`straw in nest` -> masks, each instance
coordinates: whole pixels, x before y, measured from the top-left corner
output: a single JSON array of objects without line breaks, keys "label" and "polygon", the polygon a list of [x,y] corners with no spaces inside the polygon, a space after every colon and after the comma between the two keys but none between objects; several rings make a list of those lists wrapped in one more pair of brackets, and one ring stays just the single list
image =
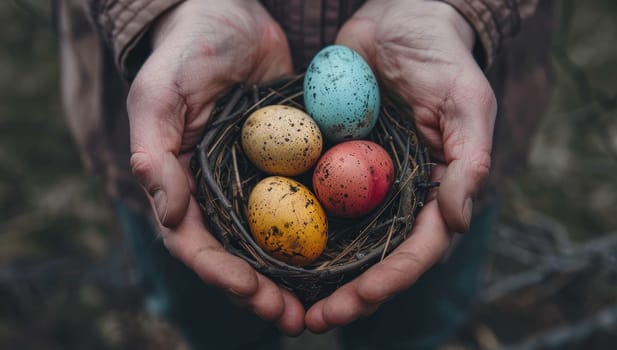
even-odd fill
[{"label": "straw in nest", "polygon": [[396,177],[384,203],[370,214],[360,219],[347,220],[328,217],[329,235],[326,249],[314,263],[303,267],[292,266],[271,257],[254,242],[247,224],[247,198],[253,186],[267,175],[259,171],[245,156],[241,147],[240,132],[243,122],[252,112],[267,105],[278,104],[294,106],[303,110],[302,74],[259,85],[238,87],[217,104],[206,132],[195,153],[193,168],[198,184],[197,198],[202,208],[207,226],[229,252],[242,258],[257,270],[293,292],[307,305],[327,295],[384,257],[404,240],[412,228],[416,214],[421,207],[430,188],[436,185],[430,182],[430,166],[427,148],[421,145],[415,131],[410,110],[394,98],[384,96],[377,125],[367,138],[383,146],[394,160]]}]

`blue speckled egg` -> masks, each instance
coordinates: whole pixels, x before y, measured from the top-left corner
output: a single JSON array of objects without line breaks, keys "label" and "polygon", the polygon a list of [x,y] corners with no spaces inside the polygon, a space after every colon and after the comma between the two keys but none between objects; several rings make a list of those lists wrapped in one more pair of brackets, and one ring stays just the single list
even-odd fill
[{"label": "blue speckled egg", "polygon": [[304,100],[306,109],[319,126],[325,137],[330,141],[335,143],[347,140],[363,138],[368,135],[376,123],[379,114],[380,102],[379,88],[375,76],[366,61],[355,51],[347,47],[339,45],[332,45],[324,48],[314,57],[307,69],[304,79]]}]

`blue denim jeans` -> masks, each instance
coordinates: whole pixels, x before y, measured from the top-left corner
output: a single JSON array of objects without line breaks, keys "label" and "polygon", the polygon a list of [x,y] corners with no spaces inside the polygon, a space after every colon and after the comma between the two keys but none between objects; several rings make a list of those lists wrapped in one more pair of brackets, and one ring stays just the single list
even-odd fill
[{"label": "blue denim jeans", "polygon": [[[345,349],[435,349],[455,333],[465,321],[480,286],[484,268],[488,243],[495,219],[497,205],[491,205],[473,218],[471,230],[465,235],[447,260],[437,264],[426,273],[408,290],[383,304],[376,313],[341,329],[341,342]],[[156,236],[156,229],[147,218],[119,203],[117,209],[123,231],[134,256],[143,286],[147,308],[170,321],[184,337],[192,349],[280,349],[281,340],[278,331],[270,324],[261,320],[251,313],[234,307],[221,292],[206,285],[190,270],[171,256]]]}]

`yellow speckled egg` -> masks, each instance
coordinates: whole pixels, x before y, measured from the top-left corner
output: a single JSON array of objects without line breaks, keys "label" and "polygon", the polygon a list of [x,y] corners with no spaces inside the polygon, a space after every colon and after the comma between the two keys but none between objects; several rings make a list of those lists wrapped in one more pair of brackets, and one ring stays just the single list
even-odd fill
[{"label": "yellow speckled egg", "polygon": [[292,106],[278,105],[271,105],[257,110],[248,117],[242,126],[241,137],[242,146],[246,155],[255,166],[266,173],[274,175],[293,176],[306,172],[314,165],[320,156],[323,145],[322,136],[318,126],[311,117],[301,110]]},{"label": "yellow speckled egg", "polygon": [[275,258],[292,265],[301,266],[307,265],[317,259],[325,248],[327,241],[327,220],[324,210],[312,192],[306,187],[297,181],[281,176],[271,176],[260,181],[251,191],[248,202],[248,218],[250,230],[254,239],[259,246]]}]

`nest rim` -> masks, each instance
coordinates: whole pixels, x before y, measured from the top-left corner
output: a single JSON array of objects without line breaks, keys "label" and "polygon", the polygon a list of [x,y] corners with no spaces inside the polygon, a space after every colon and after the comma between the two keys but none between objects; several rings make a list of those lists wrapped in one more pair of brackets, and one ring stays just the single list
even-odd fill
[{"label": "nest rim", "polygon": [[[363,253],[347,260],[336,256],[329,260],[318,258],[316,263],[305,266],[294,266],[271,256],[254,241],[246,220],[246,203],[249,197],[244,194],[247,187],[254,186],[255,182],[270,175],[259,171],[253,166],[255,173],[241,174],[239,168],[246,168],[245,164],[239,164],[244,156],[238,140],[242,123],[254,111],[267,105],[282,104],[298,107],[304,111],[302,86],[303,74],[296,74],[258,85],[240,85],[218,102],[212,113],[210,122],[202,139],[194,152],[193,169],[198,186],[198,198],[206,225],[227,251],[243,259],[258,271],[275,280],[293,292],[298,292],[305,301],[311,302],[337,288],[386,256],[408,237],[418,212],[422,207],[430,189],[439,184],[431,182],[431,166],[428,149],[423,145],[415,129],[410,109],[396,97],[381,91],[382,101],[377,125],[366,139],[375,141],[383,146],[392,157],[395,167],[395,178],[386,198],[379,207],[360,219],[355,220],[365,227],[356,237],[362,237],[362,231],[379,229],[388,232],[387,237],[373,246],[365,247]],[[350,221],[329,216],[328,248],[332,236],[330,223]],[[225,181],[236,189],[224,191],[220,171],[227,172]],[[221,170],[222,158],[231,163],[224,163],[229,169]],[[385,220],[378,220],[389,210],[390,216]],[[323,154],[331,145],[324,144]],[[403,202],[411,197],[414,201]]]}]

